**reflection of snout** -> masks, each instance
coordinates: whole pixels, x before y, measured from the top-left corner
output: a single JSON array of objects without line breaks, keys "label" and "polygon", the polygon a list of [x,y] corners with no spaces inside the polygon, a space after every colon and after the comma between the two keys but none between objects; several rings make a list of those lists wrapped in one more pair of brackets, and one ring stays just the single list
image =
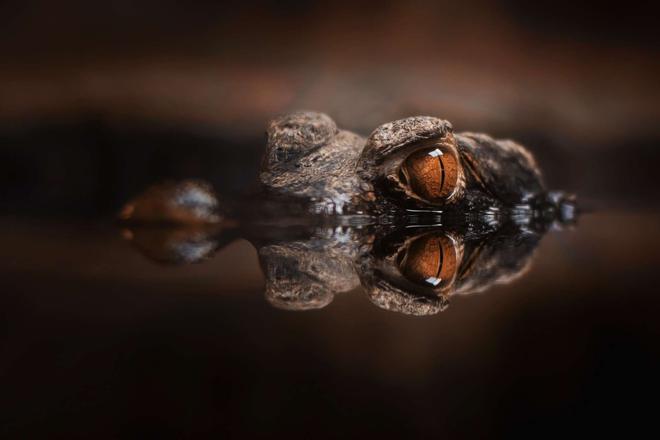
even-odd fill
[{"label": "reflection of snout", "polygon": [[218,247],[217,235],[219,227],[209,225],[172,227],[154,225],[149,227],[145,226],[128,229],[124,229],[122,235],[144,255],[155,262],[166,264],[183,264],[196,263],[208,259]]}]

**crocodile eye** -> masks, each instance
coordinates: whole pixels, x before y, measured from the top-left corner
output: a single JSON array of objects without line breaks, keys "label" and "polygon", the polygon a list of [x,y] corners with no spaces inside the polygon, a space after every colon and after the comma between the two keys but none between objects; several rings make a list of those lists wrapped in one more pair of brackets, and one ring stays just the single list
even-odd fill
[{"label": "crocodile eye", "polygon": [[459,165],[456,156],[449,152],[444,152],[438,148],[429,148],[416,151],[406,158],[400,169],[403,180],[414,194],[423,199],[430,202],[444,201],[453,194],[457,186],[459,171]]},{"label": "crocodile eye", "polygon": [[399,255],[398,262],[400,272],[410,281],[429,287],[437,287],[442,284],[445,285],[454,278],[457,268],[457,261],[455,248],[452,241],[445,237],[435,236],[431,234],[420,237],[409,244],[403,252]]}]

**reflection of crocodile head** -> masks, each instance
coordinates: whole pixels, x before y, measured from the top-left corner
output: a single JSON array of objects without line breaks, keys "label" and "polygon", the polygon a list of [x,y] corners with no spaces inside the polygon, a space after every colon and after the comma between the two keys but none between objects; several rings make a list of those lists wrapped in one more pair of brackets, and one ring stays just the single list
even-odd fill
[{"label": "reflection of crocodile head", "polygon": [[[510,222],[505,227],[477,232],[450,225],[413,228],[402,226],[368,225],[353,227],[334,227],[322,226],[306,228],[277,228],[258,226],[227,230],[173,227],[169,236],[158,235],[161,239],[153,239],[154,233],[150,228],[136,227],[127,236],[144,255],[158,261],[189,263],[209,258],[220,245],[240,235],[246,237],[256,246],[266,282],[265,293],[267,298],[275,307],[292,310],[318,309],[327,306],[336,294],[353,290],[361,286],[374,304],[385,309],[413,315],[435,314],[447,307],[450,296],[481,291],[495,284],[506,283],[523,273],[545,229],[538,224],[532,229]],[[160,228],[158,234],[166,234],[168,229]]]}]

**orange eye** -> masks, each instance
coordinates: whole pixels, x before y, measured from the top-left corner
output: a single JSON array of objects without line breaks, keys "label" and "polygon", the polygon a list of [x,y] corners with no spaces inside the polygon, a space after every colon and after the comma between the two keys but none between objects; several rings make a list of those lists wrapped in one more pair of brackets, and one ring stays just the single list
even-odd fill
[{"label": "orange eye", "polygon": [[445,284],[454,278],[457,268],[457,263],[456,252],[452,241],[445,237],[440,237],[432,235],[427,235],[421,237],[410,243],[405,251],[399,258],[399,269],[402,274],[411,281],[430,287],[438,287],[441,283]]},{"label": "orange eye", "polygon": [[439,148],[419,150],[411,154],[403,163],[401,167],[401,173],[413,192],[419,197],[430,202],[442,201],[451,196],[455,189],[457,184],[459,171],[459,165],[455,156],[450,153],[444,153]]}]

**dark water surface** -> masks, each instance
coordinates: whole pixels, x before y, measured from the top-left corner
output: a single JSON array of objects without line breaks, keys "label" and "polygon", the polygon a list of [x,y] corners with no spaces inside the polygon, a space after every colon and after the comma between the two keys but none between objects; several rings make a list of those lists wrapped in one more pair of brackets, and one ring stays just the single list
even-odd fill
[{"label": "dark water surface", "polygon": [[660,248],[657,214],[624,212],[601,212],[583,215],[574,229],[546,233],[536,251],[530,270],[508,284],[495,285],[480,293],[452,296],[449,308],[435,315],[418,317],[381,309],[370,302],[361,287],[338,295],[321,310],[287,311],[273,307],[263,294],[265,281],[254,246],[239,237],[202,263],[179,266],[157,264],[135,250],[114,225],[100,223],[3,219],[1,228],[0,363],[1,434],[13,438],[192,438],[211,432],[238,437],[287,435],[306,438],[369,435],[400,437],[416,433],[434,437],[470,434],[481,437],[521,434],[528,436],[646,430],[656,413],[660,299],[658,295]]},{"label": "dark water surface", "polygon": [[[367,2],[355,0],[224,2],[7,0],[0,2],[0,334],[0,439],[87,439],[322,438],[396,439],[513,438],[538,439],[659,438],[660,352],[660,115],[658,3],[495,0]],[[575,194],[581,212],[576,225],[558,231],[516,221],[484,235],[444,226],[428,229],[316,226],[281,228],[248,221],[281,218],[279,211],[246,195],[258,191],[268,120],[301,109],[323,111],[342,128],[366,137],[382,124],[417,114],[450,120],[456,132],[486,133],[497,139],[512,139],[530,149],[543,173],[545,188]],[[229,221],[213,227],[124,229],[112,222],[124,205],[153,184],[198,178],[211,184]],[[405,296],[430,285],[446,296]],[[287,202],[288,220],[310,220]],[[488,218],[474,227],[493,226]]]}]

